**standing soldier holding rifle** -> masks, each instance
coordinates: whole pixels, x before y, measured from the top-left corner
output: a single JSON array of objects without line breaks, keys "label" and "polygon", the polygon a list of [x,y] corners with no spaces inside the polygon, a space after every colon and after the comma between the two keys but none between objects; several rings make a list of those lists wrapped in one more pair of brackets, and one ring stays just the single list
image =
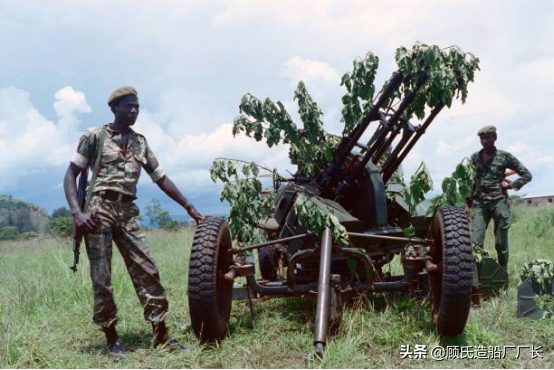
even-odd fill
[{"label": "standing soldier holding rifle", "polygon": [[[471,207],[471,237],[473,246],[483,247],[486,230],[491,219],[494,220],[495,246],[498,256],[498,263],[508,272],[508,231],[511,224],[511,217],[507,191],[512,189],[518,190],[532,179],[532,175],[524,165],[510,153],[497,149],[494,144],[497,139],[497,129],[490,125],[482,128],[478,132],[483,149],[471,155],[471,161],[475,171],[475,180],[471,197],[467,199],[466,211],[469,215],[469,207]],[[520,177],[512,182],[505,178],[507,168],[516,172]]]},{"label": "standing soldier holding rifle", "polygon": [[[87,252],[90,263],[94,297],[94,308],[93,321],[101,327],[105,334],[109,351],[115,360],[123,359],[125,349],[116,332],[117,308],[114,301],[111,274],[112,239],[117,246],[123,258],[144,311],[144,318],[153,325],[153,347],[165,346],[170,349],[185,351],[187,349],[169,336],[165,322],[168,306],[165,290],[160,281],[159,273],[138,222],[139,210],[133,201],[136,199],[136,185],[143,167],[155,183],[171,198],[178,203],[197,221],[204,218],[182,194],[161,168],[144,136],[133,131],[131,127],[136,121],[139,111],[137,91],[131,87],[123,87],[114,91],[107,102],[114,114],[114,122],[98,128],[88,129],[81,138],[64,178],[64,191],[76,226],[75,230],[84,233]],[[87,166],[92,168],[93,172],[86,199],[83,205]],[[75,232],[75,253],[74,268],[78,260],[79,232]],[[76,177],[81,173],[80,192],[76,188]]]},{"label": "standing soldier holding rifle", "polygon": [[[79,206],[81,210],[85,210],[87,208],[86,203],[86,194],[88,183],[88,167],[85,167],[81,172],[79,177],[77,193],[77,197]],[[80,229],[74,221],[72,237],[73,235],[73,246],[72,246],[74,258],[73,263],[70,268],[75,274],[77,271],[77,266],[79,262],[80,250],[80,246],[82,242],[84,235]]]}]

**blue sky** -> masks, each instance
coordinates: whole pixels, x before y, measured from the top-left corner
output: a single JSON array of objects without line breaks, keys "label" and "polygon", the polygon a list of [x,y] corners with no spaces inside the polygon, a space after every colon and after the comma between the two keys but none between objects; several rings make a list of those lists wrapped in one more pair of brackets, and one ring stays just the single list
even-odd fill
[{"label": "blue sky", "polygon": [[[438,189],[442,178],[451,172],[456,163],[479,148],[476,130],[489,123],[499,127],[498,147],[512,152],[531,170],[535,179],[519,193],[531,196],[554,194],[554,151],[552,143],[554,136],[554,43],[554,3],[547,1],[473,1],[457,2],[435,1],[157,1],[110,1],[98,0],[0,1],[0,131],[0,192],[42,205],[50,211],[65,204],[61,180],[81,133],[88,127],[110,122],[112,117],[105,101],[113,89],[130,84],[139,90],[142,111],[135,129],[145,134],[166,172],[203,213],[221,213],[226,208],[219,203],[219,186],[210,181],[207,168],[217,156],[254,160],[283,171],[293,169],[288,162],[286,146],[270,149],[245,137],[232,139],[230,129],[243,93],[281,100],[296,117],[292,91],[299,80],[303,79],[325,113],[324,121],[329,131],[340,132],[340,76],[351,68],[352,59],[372,51],[381,58],[378,85],[389,76],[394,67],[393,53],[399,45],[410,46],[417,40],[446,47],[455,44],[480,57],[482,71],[477,74],[466,105],[456,102],[450,110],[441,114],[404,164],[408,175],[425,159]],[[139,184],[139,207],[155,196],[173,215],[182,212],[144,175]]]}]

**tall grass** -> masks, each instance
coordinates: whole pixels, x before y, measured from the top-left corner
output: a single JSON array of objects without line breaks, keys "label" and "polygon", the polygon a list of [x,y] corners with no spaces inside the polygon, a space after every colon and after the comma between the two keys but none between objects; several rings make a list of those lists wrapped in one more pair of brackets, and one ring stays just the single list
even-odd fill
[{"label": "tall grass", "polygon": [[[129,351],[127,359],[120,363],[113,363],[107,355],[103,335],[91,321],[92,297],[87,258],[83,257],[77,273],[73,274],[67,267],[71,260],[70,242],[66,240],[46,239],[34,241],[3,242],[0,246],[0,367],[74,368],[78,367],[111,368],[222,367],[235,368],[254,367],[287,368],[312,367],[365,368],[369,367],[442,368],[499,368],[516,367],[537,368],[554,367],[554,322],[516,318],[516,288],[523,263],[538,258],[554,259],[554,210],[515,208],[514,223],[510,232],[510,288],[472,311],[464,334],[455,338],[439,339],[435,336],[427,304],[404,297],[391,298],[380,295],[358,301],[346,307],[339,333],[330,339],[325,359],[306,364],[304,357],[312,342],[313,317],[308,318],[305,302],[299,298],[255,301],[256,325],[253,329],[245,302],[234,302],[229,337],[218,345],[202,345],[197,342],[190,327],[186,285],[192,232],[186,229],[175,232],[151,231],[146,235],[170,298],[169,328],[175,337],[194,350],[189,356],[150,348],[151,330],[142,318],[142,311],[119,253],[114,252],[113,275],[114,292],[120,319],[118,329]],[[429,358],[420,360],[400,359],[400,347],[407,344],[446,345],[488,346],[493,345],[527,345],[542,346],[544,359],[531,359],[527,352],[518,360],[510,354],[504,360],[448,360],[436,362]],[[490,232],[485,246],[495,256],[492,236]]]}]

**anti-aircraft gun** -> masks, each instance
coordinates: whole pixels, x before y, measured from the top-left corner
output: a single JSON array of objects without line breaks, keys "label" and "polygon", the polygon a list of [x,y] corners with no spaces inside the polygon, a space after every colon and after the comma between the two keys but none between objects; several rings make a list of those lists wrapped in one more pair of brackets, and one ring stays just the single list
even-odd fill
[{"label": "anti-aircraft gun", "polygon": [[[412,88],[401,95],[399,90],[406,76],[400,70],[393,73],[363,118],[348,135],[343,136],[330,161],[314,176],[296,176],[276,189],[275,216],[259,222],[259,227],[268,233],[270,241],[234,249],[228,225],[223,218],[210,218],[198,225],[192,248],[189,271],[189,303],[192,325],[197,336],[203,340],[220,340],[226,335],[233,296],[233,283],[237,277],[246,277],[245,289],[248,297],[278,297],[303,296],[315,302],[314,350],[319,356],[323,353],[328,333],[340,320],[343,303],[356,296],[378,292],[429,293],[433,320],[438,335],[445,336],[457,335],[463,332],[470,309],[473,280],[473,260],[467,216],[461,207],[440,207],[433,216],[423,210],[413,217],[401,195],[387,196],[387,189],[395,172],[446,104],[441,101],[433,107],[420,125],[414,125],[407,118],[406,111],[422,91],[428,77],[425,71],[419,74]],[[309,196],[315,204],[333,213],[348,232],[349,245],[342,245],[333,240],[331,229],[327,227],[319,237],[300,222],[294,206],[300,193]],[[256,278],[253,264],[234,262],[234,255],[258,249],[261,278]],[[404,274],[396,276],[383,272],[383,266],[390,263],[396,255],[400,257]],[[370,126],[376,130],[365,144],[359,141]],[[406,237],[404,232],[411,225],[415,230],[415,236]],[[400,96],[400,101],[393,106],[392,101]]]}]

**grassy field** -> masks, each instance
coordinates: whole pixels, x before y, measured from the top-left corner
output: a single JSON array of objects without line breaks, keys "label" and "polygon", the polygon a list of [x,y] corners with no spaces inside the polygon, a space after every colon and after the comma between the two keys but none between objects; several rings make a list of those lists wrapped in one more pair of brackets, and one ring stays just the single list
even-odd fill
[{"label": "grassy field", "polygon": [[[189,356],[150,349],[151,329],[143,320],[141,309],[119,253],[114,253],[114,291],[120,314],[119,331],[129,351],[127,359],[120,363],[113,363],[107,355],[103,335],[91,321],[92,297],[87,258],[83,257],[77,274],[71,273],[67,267],[71,260],[69,240],[46,239],[34,241],[5,242],[0,244],[0,367],[27,368],[166,368],[199,367],[222,368],[266,367],[271,368],[333,367],[340,368],[514,368],[554,368],[554,321],[521,319],[516,317],[516,288],[522,264],[540,257],[554,260],[554,210],[532,210],[517,208],[514,212],[514,223],[510,232],[510,288],[497,297],[484,302],[480,308],[472,309],[465,333],[459,337],[441,340],[435,337],[427,305],[404,298],[385,301],[382,295],[360,302],[347,308],[338,334],[330,340],[325,358],[321,361],[306,363],[303,356],[311,346],[313,319],[306,320],[306,307],[302,299],[277,299],[254,302],[258,320],[255,329],[251,327],[248,308],[244,302],[234,302],[229,337],[217,346],[198,344],[191,329],[187,303],[187,287],[188,259],[192,235],[188,229],[176,232],[150,231],[147,236],[171,302],[168,324],[175,337],[194,350]],[[544,359],[532,359],[527,350],[517,361],[514,352],[509,352],[506,359],[486,360],[455,359],[438,362],[431,359],[400,359],[400,347],[406,345],[422,344],[431,347],[439,345],[485,346],[524,345],[542,346]],[[490,233],[487,238],[487,248],[494,253]]]}]

